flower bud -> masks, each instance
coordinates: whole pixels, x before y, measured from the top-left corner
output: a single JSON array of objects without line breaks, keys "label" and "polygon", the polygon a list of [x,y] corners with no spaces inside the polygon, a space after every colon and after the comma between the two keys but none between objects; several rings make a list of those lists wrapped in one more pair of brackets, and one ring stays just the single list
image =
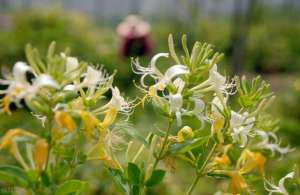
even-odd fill
[{"label": "flower bud", "polygon": [[182,142],[186,140],[184,139],[190,139],[194,137],[194,134],[192,128],[188,126],[184,126],[178,133],[177,136],[177,140],[178,142]]}]

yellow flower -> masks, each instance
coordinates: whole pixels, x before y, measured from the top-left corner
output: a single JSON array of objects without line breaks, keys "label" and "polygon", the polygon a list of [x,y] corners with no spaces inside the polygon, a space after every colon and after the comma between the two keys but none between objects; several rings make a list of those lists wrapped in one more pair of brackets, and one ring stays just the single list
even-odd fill
[{"label": "yellow flower", "polygon": [[188,126],[184,126],[177,134],[177,142],[181,142],[185,141],[186,138],[193,138],[194,134],[192,128]]},{"label": "yellow flower", "polygon": [[218,140],[221,144],[224,143],[224,139],[221,130],[222,132],[222,129],[224,125],[225,121],[224,117],[220,114],[218,113],[214,113],[213,111],[212,116],[212,122],[211,131],[213,135],[216,134],[218,139]]},{"label": "yellow flower", "polygon": [[76,123],[75,122],[69,114],[63,111],[57,111],[55,114],[55,119],[57,123],[60,127],[65,128],[71,132],[75,131],[76,127]]},{"label": "yellow flower", "polygon": [[111,106],[108,111],[107,111],[105,116],[103,120],[104,121],[100,123],[102,124],[100,124],[102,128],[106,131],[107,128],[115,121],[118,111],[115,107]]},{"label": "yellow flower", "polygon": [[83,131],[85,135],[88,140],[91,138],[93,130],[98,124],[99,122],[97,118],[96,118],[90,113],[86,111],[80,111],[80,114],[79,112],[82,122],[83,120],[84,126]]},{"label": "yellow flower", "polygon": [[231,163],[230,159],[227,154],[229,149],[233,146],[230,144],[226,145],[221,145],[222,153],[222,155],[218,156],[215,157],[214,162],[215,163],[218,165],[225,166],[229,165]]},{"label": "yellow flower", "polygon": [[236,171],[231,171],[227,172],[226,176],[227,174],[231,179],[231,184],[230,182],[231,189],[233,194],[235,195],[241,192],[244,192],[248,190],[248,186],[246,181],[240,172],[235,170]]},{"label": "yellow flower", "polygon": [[18,136],[26,136],[33,137],[33,138],[37,137],[37,136],[31,133],[19,128],[15,129],[12,129],[7,132],[3,137],[1,141],[0,148],[1,149],[7,148],[13,145],[13,138],[17,137]]},{"label": "yellow flower", "polygon": [[33,153],[33,158],[36,166],[38,170],[42,170],[44,167],[48,157],[48,144],[45,139],[40,139],[36,142],[35,147]]},{"label": "yellow flower", "polygon": [[63,138],[63,134],[61,130],[55,127],[51,129],[52,137],[54,141],[56,141],[60,139],[62,136]]},{"label": "yellow flower", "polygon": [[88,153],[88,160],[99,160],[103,161],[103,163],[107,166],[111,168],[118,168],[120,167],[118,163],[109,156],[106,150],[104,142],[101,138],[94,147]]},{"label": "yellow flower", "polygon": [[7,95],[3,97],[1,104],[2,109],[4,113],[11,114],[10,106],[10,102],[9,95],[8,97]]},{"label": "yellow flower", "polygon": [[264,169],[266,161],[266,159],[261,153],[257,152],[253,152],[247,149],[243,151],[237,163],[237,167],[242,175],[248,173],[253,170],[256,169],[263,175],[264,175]]}]

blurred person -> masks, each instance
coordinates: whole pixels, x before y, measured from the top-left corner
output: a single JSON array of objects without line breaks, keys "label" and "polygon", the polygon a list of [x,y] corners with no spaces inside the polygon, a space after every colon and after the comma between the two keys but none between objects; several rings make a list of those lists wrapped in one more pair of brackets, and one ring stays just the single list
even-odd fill
[{"label": "blurred person", "polygon": [[145,21],[140,17],[136,15],[129,15],[118,25],[117,29],[117,33],[121,39],[121,43],[120,50],[121,55],[125,57],[135,57],[139,56],[150,55],[152,52],[153,47],[153,43],[151,39],[151,27],[149,23]]}]

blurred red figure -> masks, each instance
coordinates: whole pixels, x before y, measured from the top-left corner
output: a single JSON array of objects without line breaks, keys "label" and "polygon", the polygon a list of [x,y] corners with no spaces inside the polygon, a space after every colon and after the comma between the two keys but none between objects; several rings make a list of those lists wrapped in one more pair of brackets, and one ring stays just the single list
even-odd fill
[{"label": "blurred red figure", "polygon": [[138,16],[134,15],[130,15],[125,18],[123,22],[118,25],[117,30],[118,35],[121,37],[121,48],[120,48],[122,56],[127,57],[133,57],[146,55],[150,55],[152,52],[153,47],[153,43],[150,36],[151,28],[149,24]]}]

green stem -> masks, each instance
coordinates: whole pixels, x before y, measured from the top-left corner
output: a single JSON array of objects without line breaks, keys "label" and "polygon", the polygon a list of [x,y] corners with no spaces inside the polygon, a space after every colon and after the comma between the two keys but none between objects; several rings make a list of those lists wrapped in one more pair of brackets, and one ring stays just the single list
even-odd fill
[{"label": "green stem", "polygon": [[191,195],[197,184],[200,178],[204,175],[203,173],[214,152],[216,148],[217,144],[218,143],[214,143],[214,146],[213,144],[212,148],[203,164],[200,169],[196,171],[196,176],[193,181],[189,188],[188,189],[186,193],[186,195]]},{"label": "green stem", "polygon": [[168,138],[170,133],[171,127],[173,120],[174,119],[169,119],[168,124],[167,130],[165,135],[161,149],[157,157],[154,158],[156,159],[153,165],[151,173],[152,172],[153,172],[157,166],[162,157],[164,151],[167,144]]},{"label": "green stem", "polygon": [[197,172],[197,174],[189,188],[187,192],[186,191],[186,195],[191,195],[200,178],[201,178],[201,174],[198,174]]}]

